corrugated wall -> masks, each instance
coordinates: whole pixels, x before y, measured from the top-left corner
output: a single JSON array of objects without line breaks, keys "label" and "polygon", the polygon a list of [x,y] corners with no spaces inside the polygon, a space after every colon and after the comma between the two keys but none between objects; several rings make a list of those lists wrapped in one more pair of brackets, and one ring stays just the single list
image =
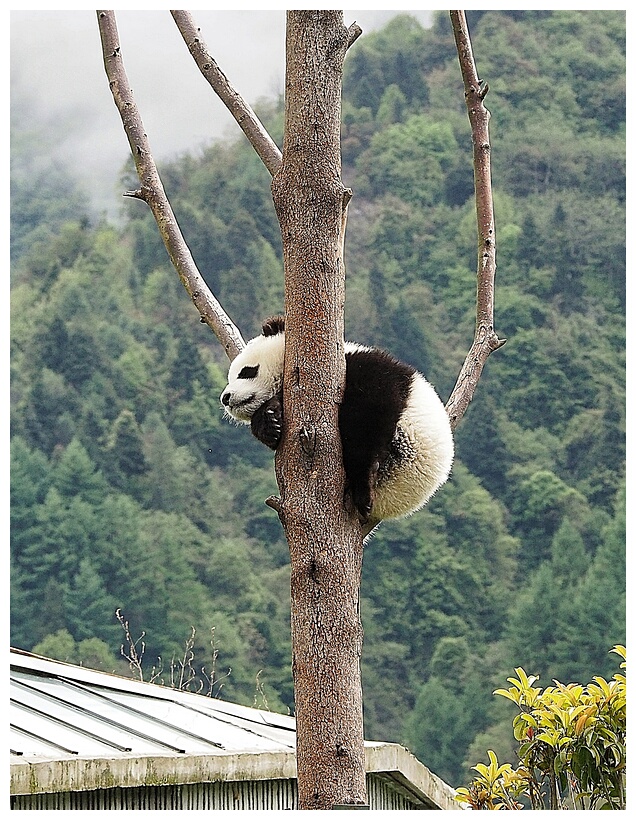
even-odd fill
[{"label": "corrugated wall", "polygon": [[422,805],[416,805],[413,798],[409,799],[402,793],[398,791],[386,778],[371,774],[367,776],[367,799],[371,810],[401,810],[422,809],[426,807]]},{"label": "corrugated wall", "polygon": [[[11,796],[11,808],[15,810],[282,810],[297,808],[297,795],[296,780],[284,780],[219,782],[187,785],[127,788],[50,794]],[[368,775],[367,780],[368,798],[371,810],[406,810],[420,808],[392,787],[390,783],[374,775]]]}]

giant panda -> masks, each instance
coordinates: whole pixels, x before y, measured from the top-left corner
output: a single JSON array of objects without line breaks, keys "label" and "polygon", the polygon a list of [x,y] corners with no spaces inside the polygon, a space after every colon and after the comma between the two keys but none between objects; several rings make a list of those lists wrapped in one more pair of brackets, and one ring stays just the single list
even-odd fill
[{"label": "giant panda", "polygon": [[[346,380],[344,395],[339,411],[339,424],[347,489],[367,534],[383,519],[407,516],[422,507],[448,478],[453,461],[454,447],[450,422],[442,402],[433,388],[419,372],[381,349],[345,342]],[[265,320],[261,335],[250,340],[230,365],[227,385],[219,398],[226,415],[237,422],[249,424],[255,437],[275,451],[279,443],[282,430],[282,387],[285,342],[284,317],[278,316]]]}]

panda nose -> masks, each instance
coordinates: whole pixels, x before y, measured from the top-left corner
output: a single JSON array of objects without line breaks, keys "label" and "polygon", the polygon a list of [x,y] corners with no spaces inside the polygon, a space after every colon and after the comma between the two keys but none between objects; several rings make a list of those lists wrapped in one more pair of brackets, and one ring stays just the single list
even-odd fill
[{"label": "panda nose", "polygon": [[230,392],[226,392],[224,391],[221,396],[220,400],[221,400],[222,405],[227,406],[229,405],[231,397],[231,393]]}]

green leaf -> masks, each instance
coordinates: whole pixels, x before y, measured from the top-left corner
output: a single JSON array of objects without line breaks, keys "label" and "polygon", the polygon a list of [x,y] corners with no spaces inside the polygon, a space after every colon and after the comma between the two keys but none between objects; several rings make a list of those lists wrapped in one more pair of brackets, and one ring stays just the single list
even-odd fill
[{"label": "green leaf", "polygon": [[499,695],[507,698],[517,704],[519,704],[521,694],[519,691],[500,689],[495,689],[493,694]]}]

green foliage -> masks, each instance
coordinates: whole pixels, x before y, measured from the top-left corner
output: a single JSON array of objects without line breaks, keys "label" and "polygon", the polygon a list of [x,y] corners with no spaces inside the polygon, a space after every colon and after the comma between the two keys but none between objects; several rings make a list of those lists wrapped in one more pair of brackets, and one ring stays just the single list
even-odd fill
[{"label": "green foliage", "polygon": [[454,164],[457,153],[457,143],[451,127],[446,123],[433,121],[424,115],[413,115],[404,123],[396,123],[377,133],[372,137],[369,148],[356,163],[359,174],[358,183],[362,193],[375,197],[391,192],[404,201],[421,207],[436,205],[443,201],[445,175]]},{"label": "green foliage", "polygon": [[76,181],[71,178],[68,170],[57,163],[47,162],[44,168],[41,158],[47,154],[51,146],[46,144],[50,138],[44,129],[38,132],[32,130],[32,120],[26,112],[27,106],[22,110],[17,106],[18,112],[11,123],[20,122],[11,129],[11,173],[12,183],[10,191],[11,223],[11,259],[17,259],[26,253],[30,264],[45,281],[80,251],[82,246],[82,234],[87,225],[85,221],[77,222],[77,214],[86,213],[88,199]]},{"label": "green foliage", "polygon": [[[365,550],[361,610],[366,637],[362,662],[367,737],[404,742],[449,783],[465,782],[467,763],[493,750],[498,761],[515,762],[508,731],[510,700],[486,696],[507,669],[537,664],[550,679],[575,680],[612,675],[605,648],[625,642],[625,13],[616,11],[468,12],[478,69],[488,83],[497,239],[496,330],[508,343],[488,361],[471,405],[456,434],[456,460],[450,481],[425,509],[408,520],[383,524]],[[228,361],[182,289],[147,207],[128,198],[120,225],[94,219],[70,174],[50,160],[49,134],[31,130],[33,117],[25,108],[12,135],[11,446],[11,642],[20,647],[114,670],[114,662],[87,661],[77,648],[98,640],[118,662],[122,635],[115,611],[123,612],[134,641],[143,635],[144,667],[170,679],[194,627],[193,668],[199,681],[215,667],[214,693],[252,705],[256,694],[273,708],[293,709],[290,663],[288,552],[278,518],[263,500],[277,491],[271,456],[245,429],[224,421],[219,402]],[[471,139],[448,12],[438,12],[430,30],[404,15],[358,40],[346,58],[342,126],[343,182],[353,188],[347,231],[347,337],[381,345],[423,371],[446,400],[473,338],[476,248]],[[256,334],[264,317],[284,308],[281,245],[267,171],[244,139],[217,143],[162,166],[162,177],[185,237],[203,275],[246,337]],[[258,108],[275,138],[282,136],[282,100]]]},{"label": "green foliage", "polygon": [[[489,766],[481,763],[473,767],[479,774],[467,787],[458,789],[457,799],[474,809],[523,808],[517,798],[527,798],[532,809],[625,809],[626,745],[626,676],[617,672],[609,682],[597,674],[588,685],[556,683],[544,690],[533,685],[537,678],[518,667],[515,671],[518,678],[508,677],[511,688],[495,690],[495,694],[505,697],[517,706],[518,712],[513,721],[513,733],[518,745],[519,766],[515,769],[508,763],[499,765],[496,754],[489,749]],[[611,650],[625,660],[625,646],[617,645]]]},{"label": "green foliage", "polygon": [[33,647],[33,652],[42,656],[60,660],[97,670],[122,674],[126,671],[121,659],[113,655],[107,643],[95,637],[87,638],[77,642],[67,629],[61,629],[55,633],[49,635]]},{"label": "green foliage", "polygon": [[625,573],[625,495],[622,489],[617,495],[615,517],[600,530],[601,541],[591,558],[584,544],[590,536],[580,519],[565,518],[551,540],[550,556],[525,578],[526,582],[510,608],[503,634],[508,656],[518,658],[523,665],[534,663],[560,679],[575,679],[588,673],[591,661],[603,675],[609,672],[605,648],[609,640],[625,642]]},{"label": "green foliage", "polygon": [[357,107],[368,106],[381,123],[385,121],[387,100],[385,89],[392,88],[391,95],[395,98],[395,91],[400,92],[401,105],[425,105],[428,98],[426,63],[428,33],[411,17],[404,15],[393,18],[383,29],[364,38],[347,63],[344,85],[345,96]]},{"label": "green foliage", "polygon": [[466,753],[468,739],[486,726],[489,702],[488,693],[483,684],[491,659],[478,658],[471,649],[468,637],[444,637],[439,640],[430,661],[430,678],[419,688],[414,706],[405,722],[403,739],[415,755],[447,782],[455,782],[457,778],[457,761]]}]

